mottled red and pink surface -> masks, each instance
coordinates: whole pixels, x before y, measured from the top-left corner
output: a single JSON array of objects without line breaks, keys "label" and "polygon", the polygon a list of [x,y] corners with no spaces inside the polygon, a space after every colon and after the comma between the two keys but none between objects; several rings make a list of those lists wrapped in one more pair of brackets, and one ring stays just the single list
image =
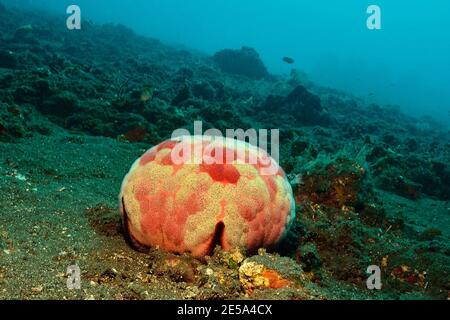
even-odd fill
[{"label": "mottled red and pink surface", "polygon": [[[120,197],[121,210],[125,229],[130,241],[138,247],[158,247],[164,250],[176,253],[188,252],[197,257],[201,257],[210,254],[215,245],[220,245],[225,251],[238,246],[251,252],[261,247],[270,247],[277,243],[285,234],[295,212],[292,191],[283,171],[273,159],[260,149],[244,142],[230,139],[215,139],[214,142],[201,136],[192,136],[164,142],[148,151],[136,161],[123,181]],[[190,150],[182,147],[189,147],[193,156],[197,161],[179,163],[172,155],[180,150]],[[202,161],[206,152],[199,154],[194,152],[199,146],[201,150],[207,150],[210,162]],[[248,162],[252,155],[261,156],[262,153],[266,161]],[[263,172],[269,166],[276,169],[269,176]],[[211,157],[217,161],[211,164]]]}]

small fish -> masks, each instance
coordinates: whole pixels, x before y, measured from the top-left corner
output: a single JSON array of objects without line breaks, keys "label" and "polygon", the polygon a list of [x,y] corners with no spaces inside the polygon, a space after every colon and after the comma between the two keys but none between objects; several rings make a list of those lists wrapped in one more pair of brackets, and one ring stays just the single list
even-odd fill
[{"label": "small fish", "polygon": [[295,60],[289,57],[283,57],[282,60],[287,63],[290,64],[294,64],[295,62]]}]

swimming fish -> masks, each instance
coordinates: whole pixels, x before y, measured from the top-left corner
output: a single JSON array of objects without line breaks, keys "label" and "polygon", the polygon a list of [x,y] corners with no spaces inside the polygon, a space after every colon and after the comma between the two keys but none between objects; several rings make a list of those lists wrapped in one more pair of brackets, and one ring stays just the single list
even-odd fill
[{"label": "swimming fish", "polygon": [[282,60],[287,63],[290,64],[294,64],[295,62],[295,60],[289,57],[283,57]]}]

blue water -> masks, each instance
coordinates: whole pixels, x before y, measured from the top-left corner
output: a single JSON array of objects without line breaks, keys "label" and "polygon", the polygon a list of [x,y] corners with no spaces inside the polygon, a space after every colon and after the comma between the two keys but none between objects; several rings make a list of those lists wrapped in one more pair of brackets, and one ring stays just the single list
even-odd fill
[{"label": "blue water", "polygon": [[[255,47],[272,73],[288,73],[292,67],[280,60],[284,55],[296,59],[295,67],[304,70],[312,80],[319,84],[345,90],[380,104],[398,104],[407,113],[418,116],[428,114],[450,125],[450,92],[449,88],[450,68],[450,0],[421,1],[411,0],[348,0],[344,1],[330,0],[309,1],[305,0],[158,0],[79,0],[75,1],[57,0],[4,0],[5,4],[28,7],[39,7],[63,15],[67,6],[75,3],[81,7],[83,18],[101,22],[112,22],[126,24],[142,34],[155,37],[168,44],[180,44],[211,54],[222,48],[238,48],[244,45]],[[366,9],[373,3],[381,8],[381,30],[369,30],[366,25],[367,16]]]}]

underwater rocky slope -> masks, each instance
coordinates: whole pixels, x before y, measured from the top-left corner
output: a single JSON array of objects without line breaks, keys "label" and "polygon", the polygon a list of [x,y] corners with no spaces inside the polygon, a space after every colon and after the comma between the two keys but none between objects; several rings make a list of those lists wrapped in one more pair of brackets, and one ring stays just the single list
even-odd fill
[{"label": "underwater rocky slope", "polygon": [[[355,298],[424,298],[447,299],[450,291],[450,160],[449,130],[430,118],[416,119],[403,114],[398,107],[370,104],[347,93],[314,85],[301,71],[293,69],[289,77],[270,75],[254,49],[223,50],[212,56],[166,46],[157,40],[142,37],[122,25],[98,25],[85,20],[81,31],[67,31],[64,18],[8,9],[0,5],[0,209],[0,298],[210,299],[225,298],[316,299]],[[280,161],[293,186],[297,205],[297,218],[289,236],[275,252],[246,257],[245,252],[224,253],[218,248],[213,257],[202,263],[188,256],[176,256],[155,250],[146,255],[135,252],[124,243],[120,228],[117,197],[122,179],[133,161],[151,146],[167,139],[175,128],[190,128],[197,119],[203,121],[204,129],[251,128],[280,128]],[[66,267],[75,262],[82,269],[83,290],[69,292],[65,286]],[[383,286],[381,291],[369,291],[365,284],[367,267],[373,264],[381,266]]]}]

